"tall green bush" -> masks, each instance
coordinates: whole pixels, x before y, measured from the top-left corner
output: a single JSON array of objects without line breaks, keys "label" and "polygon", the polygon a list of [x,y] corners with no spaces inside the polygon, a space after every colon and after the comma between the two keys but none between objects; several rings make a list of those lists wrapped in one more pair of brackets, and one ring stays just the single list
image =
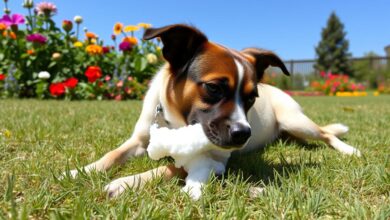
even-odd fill
[{"label": "tall green bush", "polygon": [[321,36],[322,38],[318,45],[315,49],[317,57],[317,61],[315,65],[315,69],[319,72],[323,71],[328,72],[340,74],[345,74],[351,76],[353,75],[353,71],[350,64],[349,59],[351,55],[348,50],[349,50],[349,42],[346,38],[346,33],[344,30],[344,26],[336,14],[332,12],[327,22],[327,26],[324,28],[322,30]]}]

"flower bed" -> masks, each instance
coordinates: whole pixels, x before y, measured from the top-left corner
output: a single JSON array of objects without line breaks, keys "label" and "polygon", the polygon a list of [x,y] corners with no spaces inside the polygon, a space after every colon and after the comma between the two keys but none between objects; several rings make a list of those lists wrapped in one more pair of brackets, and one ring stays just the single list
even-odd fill
[{"label": "flower bed", "polygon": [[321,79],[316,81],[312,81],[310,86],[311,90],[316,91],[322,92],[327,95],[346,96],[360,96],[367,95],[365,91],[365,87],[363,84],[354,82],[346,75],[340,74],[336,74],[321,72]]},{"label": "flower bed", "polygon": [[383,82],[379,83],[376,93],[379,95],[380,94],[390,94],[390,79],[388,79]]},{"label": "flower bed", "polygon": [[323,96],[326,95],[322,92],[318,91],[292,91],[287,90],[283,91],[285,92],[291,96]]},{"label": "flower bed", "polygon": [[364,92],[358,91],[354,91],[352,92],[336,92],[336,94],[335,95],[339,97],[356,97],[367,96],[367,92],[363,91]]},{"label": "flower bed", "polygon": [[39,3],[34,7],[33,0],[25,0],[23,6],[27,11],[28,16],[10,12],[6,5],[6,13],[0,20],[0,97],[28,97],[65,99],[142,99],[151,78],[163,61],[158,41],[144,41],[139,39],[145,29],[152,25],[144,23],[125,26],[120,23],[115,24],[110,44],[105,43],[94,33],[86,29],[80,33],[80,25],[83,21],[82,16],[75,16],[73,21],[64,20],[59,28],[52,19],[59,11],[54,4],[46,2]]}]

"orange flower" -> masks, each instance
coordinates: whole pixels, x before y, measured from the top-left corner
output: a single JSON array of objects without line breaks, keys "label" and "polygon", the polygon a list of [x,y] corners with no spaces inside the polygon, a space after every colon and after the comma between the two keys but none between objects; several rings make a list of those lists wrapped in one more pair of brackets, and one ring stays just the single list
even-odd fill
[{"label": "orange flower", "polygon": [[152,25],[147,23],[139,23],[138,26],[143,28],[146,29],[152,27]]},{"label": "orange flower", "polygon": [[127,33],[128,32],[132,32],[140,30],[139,29],[139,27],[137,26],[131,25],[129,25],[124,28],[124,32],[126,32]]},{"label": "orange flower", "polygon": [[12,32],[10,32],[6,30],[7,31],[3,31],[2,35],[4,36],[2,37],[8,37],[14,40],[18,38],[17,37],[15,33],[11,31]]},{"label": "orange flower", "polygon": [[14,40],[18,37],[16,35],[14,32],[10,32],[9,37]]},{"label": "orange flower", "polygon": [[86,32],[85,36],[89,39],[96,39],[97,38],[96,34],[95,34],[92,32]]},{"label": "orange flower", "polygon": [[0,31],[3,31],[7,29],[7,27],[4,23],[0,23]]},{"label": "orange flower", "polygon": [[122,32],[123,28],[123,24],[118,22],[114,25],[114,34],[117,35],[118,35]]},{"label": "orange flower", "polygon": [[86,48],[86,52],[91,55],[101,55],[103,52],[103,50],[101,46],[97,45],[88,45]]},{"label": "orange flower", "polygon": [[27,50],[27,54],[30,55],[35,55],[35,51],[33,50]]},{"label": "orange flower", "polygon": [[138,42],[137,38],[133,37],[127,37],[123,38],[122,42],[127,42],[131,44],[132,45],[136,45]]}]

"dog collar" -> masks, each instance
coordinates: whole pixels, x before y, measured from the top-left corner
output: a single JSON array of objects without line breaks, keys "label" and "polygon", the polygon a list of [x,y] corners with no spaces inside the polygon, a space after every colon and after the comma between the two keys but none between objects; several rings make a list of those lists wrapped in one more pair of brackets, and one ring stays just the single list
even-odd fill
[{"label": "dog collar", "polygon": [[169,127],[170,125],[169,121],[166,120],[164,116],[164,111],[161,103],[159,103],[156,107],[155,114],[154,123],[158,125],[160,127]]}]

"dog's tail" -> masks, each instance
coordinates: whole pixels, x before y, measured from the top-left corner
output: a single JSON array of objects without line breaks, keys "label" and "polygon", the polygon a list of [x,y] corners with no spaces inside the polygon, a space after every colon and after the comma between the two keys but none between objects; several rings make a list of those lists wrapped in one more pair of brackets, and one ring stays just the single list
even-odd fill
[{"label": "dog's tail", "polygon": [[347,126],[340,123],[334,123],[336,124],[331,124],[321,127],[321,130],[325,132],[336,136],[339,137],[347,133],[349,129]]}]

